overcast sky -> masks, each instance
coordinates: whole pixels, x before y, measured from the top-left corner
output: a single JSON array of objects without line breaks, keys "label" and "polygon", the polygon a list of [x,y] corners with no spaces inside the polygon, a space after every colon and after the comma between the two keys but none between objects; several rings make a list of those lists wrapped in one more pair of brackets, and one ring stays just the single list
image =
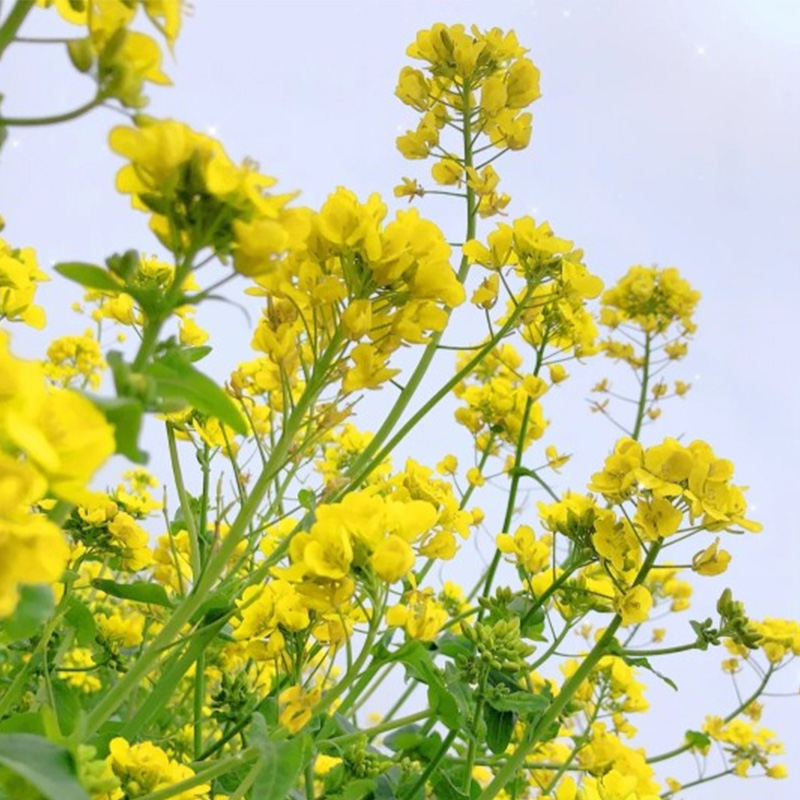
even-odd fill
[{"label": "overcast sky", "polygon": [[[303,202],[317,206],[335,186],[345,184],[363,197],[377,190],[396,208],[391,192],[401,175],[426,178],[424,165],[403,160],[393,145],[398,132],[415,124],[415,114],[392,96],[398,71],[408,61],[403,52],[417,30],[440,21],[514,28],[542,73],[542,99],[535,104],[532,147],[497,162],[503,189],[512,195],[511,216],[532,215],[584,248],[589,267],[611,283],[634,263],[674,265],[702,292],[697,340],[671,377],[690,379],[694,386],[686,400],[668,406],[660,423],[644,431],[647,444],[670,434],[703,439],[736,464],[736,481],[749,485],[754,517],[765,524],[764,534],[726,540],[734,559],[726,576],[700,584],[694,617],[704,617],[724,585],[732,585],[753,616],[800,616],[800,536],[796,506],[800,490],[800,418],[797,399],[800,234],[800,3],[757,0],[478,2],[262,2],[197,0],[168,66],[175,87],[152,90],[151,114],[177,118],[218,135],[234,157],[252,156],[288,190],[300,188]],[[97,260],[130,247],[155,250],[144,216],[133,213],[111,187],[119,161],[106,147],[107,130],[123,118],[105,110],[60,128],[14,130],[0,157],[0,212],[8,222],[4,236],[16,246],[36,246],[43,267],[59,259]],[[719,671],[720,650],[670,662],[662,668],[680,684],[680,695],[655,684],[648,694],[659,710],[636,721],[654,752],[679,744],[683,729],[700,726],[704,713],[725,713],[735,704],[730,679]],[[547,414],[554,422],[544,441],[576,455],[558,488],[581,488],[615,442],[615,429],[586,411],[586,391],[603,374],[622,379],[622,371],[596,359],[545,400]],[[11,49],[0,65],[4,115],[55,113],[87,100],[92,87],[72,72],[61,51],[20,45]],[[752,798],[757,791],[784,800],[800,795],[800,706],[796,700],[774,701],[763,719],[786,739],[792,778],[768,785],[733,780],[693,790],[697,798]],[[249,325],[237,311],[222,307],[200,312],[200,323],[221,329],[213,364],[220,376],[248,354]],[[451,424],[451,407],[442,409],[403,453],[433,464],[446,450],[463,451],[467,438]],[[41,289],[54,332],[79,332],[83,323],[67,309],[72,296],[56,282]],[[463,210],[428,198],[420,208],[458,239]],[[476,574],[492,546],[487,538],[466,545],[461,564]],[[364,425],[379,420],[392,396],[387,392],[370,395]],[[17,351],[40,353],[46,337],[14,335]],[[794,664],[783,675],[783,690],[797,690],[800,671]],[[677,622],[672,642],[686,641],[689,614]],[[676,776],[691,780],[694,768],[687,762]],[[24,33],[51,31],[35,20]],[[478,499],[491,512],[503,501]],[[449,375],[450,362],[438,362],[440,376]]]}]

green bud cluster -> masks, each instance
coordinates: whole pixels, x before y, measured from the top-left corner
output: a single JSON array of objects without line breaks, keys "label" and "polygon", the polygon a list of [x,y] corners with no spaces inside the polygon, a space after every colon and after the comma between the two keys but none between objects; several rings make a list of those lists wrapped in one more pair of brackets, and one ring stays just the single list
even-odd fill
[{"label": "green bud cluster", "polygon": [[492,625],[481,623],[476,623],[475,627],[462,623],[462,630],[465,637],[474,643],[481,659],[491,667],[500,671],[517,672],[527,668],[526,659],[534,651],[534,647],[523,642],[520,633],[520,620],[516,617],[500,620]]},{"label": "green bud cluster", "polygon": [[735,642],[750,649],[757,649],[763,637],[751,624],[747,616],[742,602],[734,600],[730,588],[725,588],[717,603],[717,610],[722,619],[722,632],[731,638]]}]

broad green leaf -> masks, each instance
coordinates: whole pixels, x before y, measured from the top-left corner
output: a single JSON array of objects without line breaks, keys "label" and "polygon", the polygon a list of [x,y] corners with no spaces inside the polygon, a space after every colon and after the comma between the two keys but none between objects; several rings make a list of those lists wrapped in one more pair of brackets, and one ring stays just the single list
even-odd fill
[{"label": "broad green leaf", "polygon": [[351,781],[340,793],[331,798],[331,800],[361,800],[365,800],[368,796],[371,797],[376,787],[376,779],[372,778],[364,778]]},{"label": "broad green leaf", "polygon": [[80,702],[75,694],[68,684],[61,680],[52,680],[53,697],[55,705],[55,710],[60,731],[67,736],[71,734],[75,729],[77,721],[81,714],[81,707]]},{"label": "broad green leaf", "polygon": [[11,617],[0,623],[0,629],[8,640],[13,641],[29,638],[37,633],[45,621],[52,613],[54,606],[52,591],[48,585],[24,585],[20,587],[19,601]]},{"label": "broad green leaf", "polygon": [[0,733],[27,733],[40,735],[44,734],[44,725],[42,715],[38,712],[28,712],[8,717],[0,721]]},{"label": "broad green leaf", "polygon": [[512,735],[515,722],[515,714],[510,711],[499,711],[487,705],[484,712],[484,718],[486,725],[486,742],[488,747],[496,754],[500,754],[504,753],[510,741]]},{"label": "broad green leaf", "polygon": [[66,262],[55,265],[54,270],[64,277],[89,289],[119,293],[124,291],[124,287],[105,269],[96,265],[80,262]]},{"label": "broad green leaf", "polygon": [[93,402],[105,415],[107,420],[114,428],[116,447],[116,453],[123,455],[135,463],[144,464],[148,462],[148,454],[137,446],[143,418],[144,409],[141,403],[137,399],[130,397],[106,398],[93,398]]},{"label": "broad green leaf", "polygon": [[74,631],[75,637],[75,643],[79,646],[84,647],[93,643],[96,636],[96,625],[94,616],[88,607],[74,596],[70,598],[64,618],[68,626]]},{"label": "broad green leaf", "polygon": [[96,588],[112,596],[137,602],[168,607],[172,607],[173,603],[169,598],[163,586],[142,581],[125,584],[106,579],[94,579],[91,584]]},{"label": "broad green leaf", "polygon": [[269,737],[265,721],[261,714],[256,714],[253,721],[252,732],[252,743],[259,751],[260,768],[253,784],[252,795],[260,800],[287,800],[290,790],[294,787],[307,763],[311,752],[312,740],[308,735],[302,735],[289,740],[276,740]]},{"label": "broad green leaf", "polygon": [[422,736],[419,732],[421,728],[417,725],[408,725],[394,731],[384,738],[383,743],[385,747],[394,752],[399,752],[414,749],[421,740]]},{"label": "broad green leaf", "polygon": [[226,424],[239,434],[247,434],[247,424],[233,400],[215,381],[197,370],[176,350],[167,353],[147,369],[147,373],[156,380],[158,394],[165,399],[178,399],[198,410],[214,417]]},{"label": "broad green leaf", "polygon": [[76,776],[76,766],[72,754],[65,748],[55,744],[44,737],[26,733],[14,733],[12,734],[0,734],[0,764],[35,787],[48,800],[89,800],[89,796],[80,784]]},{"label": "broad green leaf", "polygon": [[213,348],[211,346],[203,345],[205,346],[200,346],[185,348],[181,351],[190,362],[194,363],[201,360],[211,353]]},{"label": "broad green leaf", "polygon": [[711,740],[709,736],[703,732],[692,730],[687,730],[685,734],[686,741],[693,747],[704,750],[711,745]]},{"label": "broad green leaf", "polygon": [[535,695],[528,692],[519,691],[503,695],[501,694],[487,698],[487,702],[497,711],[510,711],[522,714],[531,714],[540,713],[546,709],[550,702],[548,698],[541,695]]}]

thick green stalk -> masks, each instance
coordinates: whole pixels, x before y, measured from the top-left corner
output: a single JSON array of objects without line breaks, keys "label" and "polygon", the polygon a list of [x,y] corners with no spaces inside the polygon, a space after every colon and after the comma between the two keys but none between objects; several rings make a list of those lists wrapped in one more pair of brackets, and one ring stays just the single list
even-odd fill
[{"label": "thick green stalk", "polygon": [[[323,387],[324,379],[340,345],[340,340],[337,334],[317,364],[316,379],[309,383],[290,416],[280,438],[218,549],[210,558],[200,579],[174,612],[161,631],[133,664],[123,678],[102,697],[86,719],[87,735],[94,733],[116,710],[119,706],[159,662],[161,650],[170,644],[202,604],[225,569],[226,565],[257,513],[274,475],[284,464],[289,455],[296,434],[303,422],[305,416]],[[284,542],[279,550],[284,553],[289,543]],[[279,557],[277,550],[273,557]]]},{"label": "thick green stalk", "polygon": [[212,765],[196,773],[191,777],[160,790],[141,796],[138,800],[166,800],[227,773],[239,767],[257,761],[260,752],[255,747],[251,747],[229,758],[217,761]]},{"label": "thick green stalk", "polygon": [[13,40],[17,32],[34,5],[34,0],[17,0],[0,29],[0,58]]},{"label": "thick green stalk", "polygon": [[[595,666],[606,653],[622,623],[621,615],[616,614],[602,636],[575,672],[562,686],[558,695],[538,721],[528,741],[519,745],[500,770],[492,781],[479,796],[478,800],[493,800],[513,777],[517,770],[522,767],[529,752],[541,739],[541,735],[546,732],[557,719]],[[646,557],[632,585],[641,585],[654,563],[660,548],[660,543],[654,543]]]},{"label": "thick green stalk", "polygon": [[457,731],[451,730],[445,738],[437,752],[427,765],[425,769],[409,791],[403,796],[402,800],[411,800],[425,785],[428,779],[435,771],[447,753],[450,746],[457,736]]}]

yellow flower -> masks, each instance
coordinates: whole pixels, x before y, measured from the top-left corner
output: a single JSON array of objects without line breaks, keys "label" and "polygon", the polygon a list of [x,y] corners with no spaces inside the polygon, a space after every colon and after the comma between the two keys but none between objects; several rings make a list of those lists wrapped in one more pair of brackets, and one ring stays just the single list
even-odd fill
[{"label": "yellow flower", "polygon": [[638,585],[615,599],[615,610],[622,618],[622,626],[627,626],[644,622],[648,619],[650,610],[653,604],[652,594],[642,585]]},{"label": "yellow flower", "polygon": [[[107,760],[115,775],[121,780],[121,788],[125,796],[133,799],[150,793],[168,788],[175,784],[194,777],[195,773],[192,769],[170,758],[164,750],[148,741],[132,745],[122,737],[115,737],[109,744],[110,755]],[[208,783],[201,783],[172,796],[178,800],[206,800],[211,787]]]},{"label": "yellow flower", "polygon": [[453,185],[460,184],[464,175],[464,169],[461,164],[453,159],[450,158],[446,159],[442,159],[432,166],[431,175],[436,182],[441,185]]},{"label": "yellow flower", "polygon": [[348,370],[342,384],[345,391],[350,392],[365,388],[375,389],[398,373],[399,370],[386,367],[386,356],[380,354],[374,346],[365,342],[356,346],[350,354],[355,365]]},{"label": "yellow flower", "polygon": [[284,690],[279,696],[279,702],[283,707],[279,716],[280,723],[291,733],[297,733],[310,721],[314,707],[318,704],[321,697],[321,690],[304,691],[300,686],[295,685]]},{"label": "yellow flower", "polygon": [[371,563],[378,576],[389,583],[393,583],[405,577],[415,564],[415,556],[408,542],[396,534],[391,534],[375,550],[371,557]]},{"label": "yellow flower", "polygon": [[717,537],[713,543],[703,551],[699,551],[692,559],[692,569],[699,574],[706,576],[711,576],[718,575],[726,571],[731,558],[730,554],[724,550],[718,550],[719,538]]},{"label": "yellow flower", "polygon": [[19,321],[38,329],[44,328],[46,319],[44,310],[33,303],[39,283],[50,280],[48,276],[39,269],[35,253],[33,248],[13,249],[0,237],[0,319],[6,319],[10,321]]}]

